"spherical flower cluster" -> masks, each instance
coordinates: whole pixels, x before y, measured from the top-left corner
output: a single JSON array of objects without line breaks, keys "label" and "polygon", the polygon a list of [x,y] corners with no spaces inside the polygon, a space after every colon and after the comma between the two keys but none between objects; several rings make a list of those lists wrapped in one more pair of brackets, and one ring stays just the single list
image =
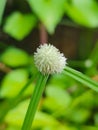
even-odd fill
[{"label": "spherical flower cluster", "polygon": [[50,44],[42,44],[44,45],[40,45],[38,49],[37,47],[37,50],[34,54],[34,61],[36,66],[41,73],[45,75],[46,74],[53,74],[62,72],[62,71],[64,68],[66,64],[66,58],[65,58],[63,53],[60,53],[58,49],[52,45]]}]

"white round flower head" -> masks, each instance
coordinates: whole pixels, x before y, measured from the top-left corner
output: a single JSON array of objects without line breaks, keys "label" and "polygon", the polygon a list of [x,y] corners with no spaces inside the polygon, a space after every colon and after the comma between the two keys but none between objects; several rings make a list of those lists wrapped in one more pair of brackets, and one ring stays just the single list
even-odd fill
[{"label": "white round flower head", "polygon": [[34,53],[34,58],[35,64],[39,71],[45,75],[46,74],[50,74],[61,73],[64,68],[66,64],[66,58],[65,58],[63,53],[60,53],[58,49],[52,45],[48,44],[42,44],[44,45],[40,45],[38,49],[37,47],[37,52]]}]

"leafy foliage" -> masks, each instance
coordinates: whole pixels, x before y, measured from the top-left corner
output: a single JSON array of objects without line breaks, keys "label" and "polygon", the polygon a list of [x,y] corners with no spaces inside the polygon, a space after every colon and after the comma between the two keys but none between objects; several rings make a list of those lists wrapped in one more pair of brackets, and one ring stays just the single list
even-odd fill
[{"label": "leafy foliage", "polygon": [[0,0],[0,24],[1,24],[4,11],[7,0]]},{"label": "leafy foliage", "polygon": [[5,32],[9,34],[11,36],[18,40],[21,40],[27,36],[35,26],[36,24],[36,18],[31,14],[23,14],[19,12],[15,12],[11,14],[6,20],[5,25],[4,23],[4,28],[3,28]]},{"label": "leafy foliage", "polygon": [[83,0],[71,0],[71,4],[65,4],[65,9],[68,15],[76,22],[87,27],[98,27],[98,7],[97,2],[96,2],[93,0],[85,0],[87,1]]},{"label": "leafy foliage", "polygon": [[[15,95],[19,95],[18,94],[27,82],[28,80],[28,72],[24,69],[16,69],[18,70],[14,70],[6,75],[2,82],[1,89],[2,87],[0,94],[1,97],[3,98],[7,97],[5,98],[11,98],[17,96]],[[29,86],[27,91],[24,93],[27,94],[27,95],[32,93],[31,89],[32,91],[32,86],[33,85]],[[16,78],[17,76],[17,80]]]},{"label": "leafy foliage", "polygon": [[5,51],[1,56],[1,61],[5,64],[9,66],[14,67],[25,66],[29,64],[30,60],[29,56],[25,51],[18,49],[20,48],[9,47],[11,48],[7,48],[7,50],[5,50]]},{"label": "leafy foliage", "polygon": [[[6,18],[6,20],[3,28],[4,32],[8,33],[10,36],[18,40],[21,40],[25,38],[31,31],[35,26],[37,22],[37,20],[42,22],[50,34],[53,34],[57,25],[62,21],[63,16],[67,15],[72,20],[80,25],[87,27],[93,28],[98,27],[98,13],[97,2],[93,0],[71,0],[69,3],[68,0],[61,0],[57,2],[56,0],[36,0],[38,1],[32,0],[27,0],[28,3],[33,13],[28,13],[24,14],[18,11],[19,12],[14,12]],[[65,18],[65,23],[66,25],[67,18]],[[38,18],[36,20],[35,13]],[[1,2],[2,4],[2,1]],[[3,10],[2,11],[3,13]],[[2,16],[2,13],[1,14]]]},{"label": "leafy foliage", "polygon": [[33,10],[34,10],[36,14],[37,14],[39,18],[44,24],[47,29],[50,33],[53,33],[56,26],[60,21],[64,13],[64,6],[65,0],[61,0],[57,2],[56,0],[36,0],[38,1],[32,0],[28,0],[29,3],[32,9]]},{"label": "leafy foliage", "polygon": [[[0,55],[0,130],[20,130],[25,116],[30,99],[34,89],[35,84],[38,80],[34,80],[39,74],[34,64],[33,57],[30,53],[18,47],[23,41],[23,46],[25,38],[32,32],[35,26],[39,30],[39,24],[43,24],[50,35],[51,34],[55,33],[55,29],[59,25],[63,23],[70,28],[73,27],[70,25],[75,25],[74,28],[78,26],[80,32],[85,27],[89,29],[92,28],[92,33],[95,27],[97,31],[98,23],[98,4],[97,0],[59,0],[61,1],[53,0],[40,0],[14,1],[8,5],[7,4],[7,8],[14,6],[8,13],[5,9],[6,2],[9,3],[9,1],[4,0],[0,0],[0,24],[2,23],[0,34],[0,50],[1,50]],[[98,130],[98,111],[97,113],[98,105],[98,93],[97,95],[98,87],[98,42],[93,43],[94,49],[91,48],[91,53],[89,52],[87,59],[81,61],[76,59],[76,61],[72,61],[67,60],[70,67],[66,67],[63,73],[61,74],[50,76],[43,94],[38,107],[36,115],[34,121],[32,125],[32,130]],[[92,42],[95,36],[87,35],[84,33],[85,37],[83,50],[80,46],[76,47],[83,52],[81,53],[84,54],[84,47],[86,51],[87,49],[85,45],[89,37]],[[11,44],[15,42],[16,43],[13,48],[9,43],[9,39],[11,39]],[[2,36],[2,32],[5,36],[3,40]],[[37,85],[40,86],[39,82],[41,80],[40,78]],[[91,46],[91,42],[87,45]],[[37,94],[35,100],[36,100],[38,95]],[[80,56],[79,59],[83,59]],[[33,38],[32,41],[29,42],[33,42]],[[39,39],[39,37],[36,38]]]}]

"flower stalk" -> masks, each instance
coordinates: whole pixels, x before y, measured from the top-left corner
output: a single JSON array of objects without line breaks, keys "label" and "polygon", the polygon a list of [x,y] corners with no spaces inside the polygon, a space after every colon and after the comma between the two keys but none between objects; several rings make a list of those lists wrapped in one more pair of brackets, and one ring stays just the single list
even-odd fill
[{"label": "flower stalk", "polygon": [[38,105],[43,92],[48,78],[50,76],[46,75],[42,75],[40,72],[37,83],[36,85],[32,96],[31,99],[27,112],[23,123],[22,130],[30,130],[32,126],[33,118],[34,120],[35,113],[37,109],[37,107]]},{"label": "flower stalk", "polygon": [[37,68],[39,72],[42,72],[39,75],[38,80],[36,85],[32,96],[31,99],[26,115],[24,121],[22,128],[22,130],[30,130],[32,128],[32,124],[38,104],[39,104],[39,101],[42,95],[45,85],[50,74],[61,73],[64,68],[66,64],[66,59],[63,54],[64,53],[60,53],[58,49],[52,45],[48,44],[42,44],[44,45],[40,45],[36,52],[34,53],[34,57],[35,65]]}]

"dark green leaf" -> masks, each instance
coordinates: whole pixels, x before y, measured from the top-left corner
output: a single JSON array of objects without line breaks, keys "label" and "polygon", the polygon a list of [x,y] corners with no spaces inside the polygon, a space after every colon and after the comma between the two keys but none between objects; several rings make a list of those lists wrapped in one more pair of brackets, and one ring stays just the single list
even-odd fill
[{"label": "dark green leaf", "polygon": [[7,0],[0,0],[0,25],[2,21],[2,15],[3,17],[4,10]]}]

